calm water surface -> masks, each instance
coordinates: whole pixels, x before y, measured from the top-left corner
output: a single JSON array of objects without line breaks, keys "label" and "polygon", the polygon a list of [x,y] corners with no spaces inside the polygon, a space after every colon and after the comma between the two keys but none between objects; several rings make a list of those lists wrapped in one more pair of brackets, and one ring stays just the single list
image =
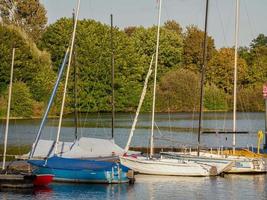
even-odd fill
[{"label": "calm water surface", "polygon": [[13,200],[22,199],[40,199],[44,200],[61,199],[77,200],[82,199],[91,199],[95,200],[108,199],[145,200],[161,200],[168,199],[166,200],[180,199],[185,200],[189,199],[204,200],[251,200],[249,199],[258,200],[267,200],[267,184],[265,175],[259,175],[251,176],[245,175],[241,176],[237,175],[228,175],[224,177],[202,178],[176,177],[138,175],[136,178],[136,183],[133,185],[126,184],[116,185],[99,185],[101,184],[91,185],[53,184],[47,188],[36,189],[33,191],[15,191],[4,191],[0,192],[1,198]]},{"label": "calm water surface", "polygon": [[[156,114],[156,121],[155,135],[158,139],[155,140],[156,146],[173,146],[186,145],[188,146],[197,144],[197,136],[196,129],[198,125],[198,115],[190,113],[175,113],[171,114]],[[249,131],[250,133],[246,135],[237,135],[236,143],[238,147],[256,146],[257,140],[257,130],[264,130],[264,113],[237,113],[237,129],[240,131]],[[79,119],[79,124],[80,128],[78,130],[80,136],[103,138],[111,138],[111,133],[110,126],[111,122],[110,118],[110,114],[80,114]],[[9,144],[32,144],[39,126],[40,119],[35,120],[11,120],[10,125]],[[227,131],[231,130],[232,124],[232,113],[204,113],[203,127],[207,130],[216,130]],[[115,142],[122,147],[125,146],[134,116],[134,114],[123,113],[125,114],[118,113],[120,114],[116,114],[115,127]],[[141,114],[139,118],[131,146],[148,146],[149,140],[151,121],[151,114]],[[224,147],[231,147],[232,143],[232,135],[220,134],[204,134],[201,138],[201,143],[206,146],[213,147],[223,146]],[[63,122],[63,126],[61,130],[61,140],[66,141],[73,141],[74,137],[74,119],[70,116],[66,116]],[[55,139],[57,130],[58,119],[49,119],[43,131],[42,138],[47,139]],[[0,129],[0,140],[3,141],[4,121],[1,122]]]},{"label": "calm water surface", "polygon": [[[224,177],[202,178],[178,177],[150,176],[138,175],[134,185],[123,184],[119,185],[91,185],[53,184],[47,188],[36,189],[33,191],[0,191],[0,199],[9,199],[13,200],[22,199],[48,200],[57,199],[126,199],[133,200],[138,199],[149,199],[170,200],[174,199],[221,200],[267,200],[267,178],[265,174],[252,176],[244,175],[228,175]],[[156,114],[156,123],[157,126],[155,135],[161,139],[156,141],[156,146],[173,146],[186,145],[188,146],[196,144],[197,139],[197,135],[193,128],[198,126],[197,114],[187,113],[176,113],[174,114]],[[256,146],[257,136],[257,131],[264,128],[264,113],[238,113],[238,117],[237,126],[240,131],[249,131],[249,135],[237,135],[237,146],[247,147],[248,146]],[[79,136],[84,136],[102,138],[110,138],[110,114],[82,114],[80,118]],[[8,143],[14,145],[32,144],[38,128],[40,120],[11,120],[10,131]],[[230,130],[232,126],[231,113],[205,113],[203,125],[206,130]],[[126,143],[134,116],[134,114],[116,114],[115,142],[123,148]],[[134,137],[132,142],[132,146],[147,146],[149,139],[151,120],[150,114],[141,114]],[[231,135],[213,135],[203,135],[201,138],[203,145],[212,147],[219,146],[230,147],[232,143],[232,139]],[[67,116],[64,120],[61,136],[61,140],[68,141],[73,141],[74,135],[73,120],[71,116]],[[54,139],[56,134],[58,119],[49,119],[41,137],[47,139]],[[0,127],[0,138],[3,142],[4,121]],[[162,140],[167,138],[171,140]]]}]

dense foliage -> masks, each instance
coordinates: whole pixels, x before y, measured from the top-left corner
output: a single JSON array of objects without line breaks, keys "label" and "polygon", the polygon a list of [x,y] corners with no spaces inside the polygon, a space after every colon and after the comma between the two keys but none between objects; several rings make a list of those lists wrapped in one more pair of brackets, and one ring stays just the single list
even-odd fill
[{"label": "dense foliage", "polygon": [[[45,11],[39,1],[26,1],[35,3],[28,7],[22,1],[16,1],[15,8],[10,9],[9,1],[5,1],[0,7],[3,23],[0,27],[0,116],[5,114],[10,71],[12,47],[16,48],[13,97],[12,102],[12,116],[40,116],[45,106],[53,87],[58,70],[70,41],[73,24],[72,19],[62,18],[45,28],[46,20]],[[164,23],[160,30],[160,38],[156,110],[161,112],[172,111],[191,111],[198,110],[199,106],[200,74],[202,62],[203,41],[204,33],[197,27],[192,25],[183,30],[177,21],[172,20]],[[75,64],[78,76],[78,109],[83,112],[111,111],[111,58],[110,27],[97,21],[84,19],[78,21],[75,45]],[[132,26],[121,30],[115,27],[114,34],[115,72],[115,103],[117,111],[135,111],[137,106],[151,58],[155,52],[157,27],[136,27]],[[267,80],[267,36],[261,34],[252,41],[249,47],[240,47],[238,63],[238,110],[259,111],[264,109],[263,100],[261,96],[262,86]],[[206,68],[206,78],[204,104],[205,110],[231,110],[232,106],[234,54],[233,48],[226,48],[216,49],[213,38],[208,36],[208,64]],[[74,106],[73,99],[73,66],[72,62],[71,69],[71,79],[69,83],[66,112],[71,112]],[[150,78],[147,95],[142,110],[151,111],[152,83],[152,78]],[[57,98],[52,109],[56,114],[62,98]],[[62,96],[62,84],[58,93],[58,97]],[[37,16],[32,16],[28,13],[32,13],[37,9]],[[10,13],[11,9],[15,9],[15,13]]]}]

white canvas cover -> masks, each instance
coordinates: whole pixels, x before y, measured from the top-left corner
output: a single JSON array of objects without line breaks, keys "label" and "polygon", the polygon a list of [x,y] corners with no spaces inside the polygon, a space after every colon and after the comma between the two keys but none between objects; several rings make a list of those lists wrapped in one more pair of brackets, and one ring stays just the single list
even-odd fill
[{"label": "white canvas cover", "polygon": [[[40,139],[36,147],[36,149],[33,156],[33,159],[43,159],[48,157],[54,155],[54,149],[53,145],[55,141],[51,140],[44,140]],[[70,151],[70,149],[73,144],[73,142],[62,142],[60,141],[58,145],[58,150],[60,153],[64,153],[65,152]],[[29,153],[16,157],[19,159],[28,159],[29,157],[30,151]]]},{"label": "white canvas cover", "polygon": [[[60,141],[58,145],[59,156],[65,157],[68,158],[86,158],[101,157],[118,156],[123,155],[124,151],[122,148],[115,144],[113,140],[93,138],[81,137],[79,140],[74,143],[72,142],[64,142]],[[42,159],[53,156],[54,154],[54,150],[53,145],[55,141],[51,140],[39,140],[34,154],[33,159]],[[16,158],[23,159],[28,159],[29,155],[29,153],[20,156]]]},{"label": "white canvas cover", "polygon": [[66,152],[62,154],[62,157],[71,158],[86,158],[101,157],[118,156],[123,155],[124,151],[122,148],[115,144],[113,140],[104,139],[92,138],[82,137],[72,146],[71,150]]}]

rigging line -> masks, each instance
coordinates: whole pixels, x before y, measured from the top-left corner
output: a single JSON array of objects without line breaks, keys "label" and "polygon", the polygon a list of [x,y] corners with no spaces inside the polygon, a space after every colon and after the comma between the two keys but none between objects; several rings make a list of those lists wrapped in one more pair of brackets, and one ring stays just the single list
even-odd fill
[{"label": "rigging line", "polygon": [[253,38],[255,38],[255,28],[251,25],[254,23],[251,23],[251,20],[249,16],[247,7],[246,0],[243,0],[243,3],[245,10],[246,15],[248,20],[248,24],[250,29],[250,33]]},{"label": "rigging line", "polygon": [[224,43],[227,45],[225,46],[229,46],[227,43],[225,31],[224,26],[222,19],[221,13],[218,5],[218,0],[215,1],[215,2],[219,17],[219,20],[221,24],[223,35]]},{"label": "rigging line", "polygon": [[163,137],[163,135],[158,126],[156,122],[154,122],[155,125],[161,137],[162,135]]}]

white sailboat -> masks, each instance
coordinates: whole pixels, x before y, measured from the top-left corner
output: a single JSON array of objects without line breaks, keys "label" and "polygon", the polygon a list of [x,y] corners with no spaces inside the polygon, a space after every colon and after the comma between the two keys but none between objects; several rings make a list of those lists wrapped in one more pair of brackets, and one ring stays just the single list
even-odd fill
[{"label": "white sailboat", "polygon": [[[267,171],[265,161],[261,158],[250,158],[242,156],[235,156],[236,140],[235,136],[236,132],[236,104],[237,72],[237,67],[238,47],[239,25],[239,10],[240,4],[239,0],[236,0],[236,8],[235,31],[235,48],[234,71],[234,100],[233,109],[233,127],[232,131],[233,135],[233,155],[214,154],[207,152],[199,152],[199,147],[197,152],[180,153],[174,152],[169,152],[165,155],[172,156],[178,158],[182,157],[187,159],[207,162],[208,161],[213,162],[213,161],[217,163],[223,161],[229,161],[233,162],[232,167],[224,171],[226,173],[264,173]],[[199,129],[201,129],[201,123],[202,119],[201,116],[199,120],[200,122]],[[200,140],[200,130],[199,131],[199,138]],[[200,145],[200,141],[199,139],[199,143]]]},{"label": "white sailboat", "polygon": [[150,142],[150,157],[139,156],[128,156],[127,154],[131,140],[133,136],[133,131],[134,131],[140,109],[146,92],[147,83],[152,71],[153,57],[152,58],[147,76],[145,82],[143,90],[138,107],[131,131],[129,137],[127,144],[125,148],[125,155],[120,156],[120,160],[121,164],[139,173],[145,174],[162,175],[185,176],[204,176],[217,175],[218,172],[216,167],[207,163],[201,163],[190,161],[187,159],[175,159],[167,157],[163,155],[158,158],[154,157],[153,151],[154,147],[153,134],[154,136],[154,127],[155,105],[156,82],[158,58],[159,46],[160,24],[161,12],[161,0],[159,2],[158,19],[157,40],[155,65],[154,78],[153,105],[152,110],[152,124]]}]

